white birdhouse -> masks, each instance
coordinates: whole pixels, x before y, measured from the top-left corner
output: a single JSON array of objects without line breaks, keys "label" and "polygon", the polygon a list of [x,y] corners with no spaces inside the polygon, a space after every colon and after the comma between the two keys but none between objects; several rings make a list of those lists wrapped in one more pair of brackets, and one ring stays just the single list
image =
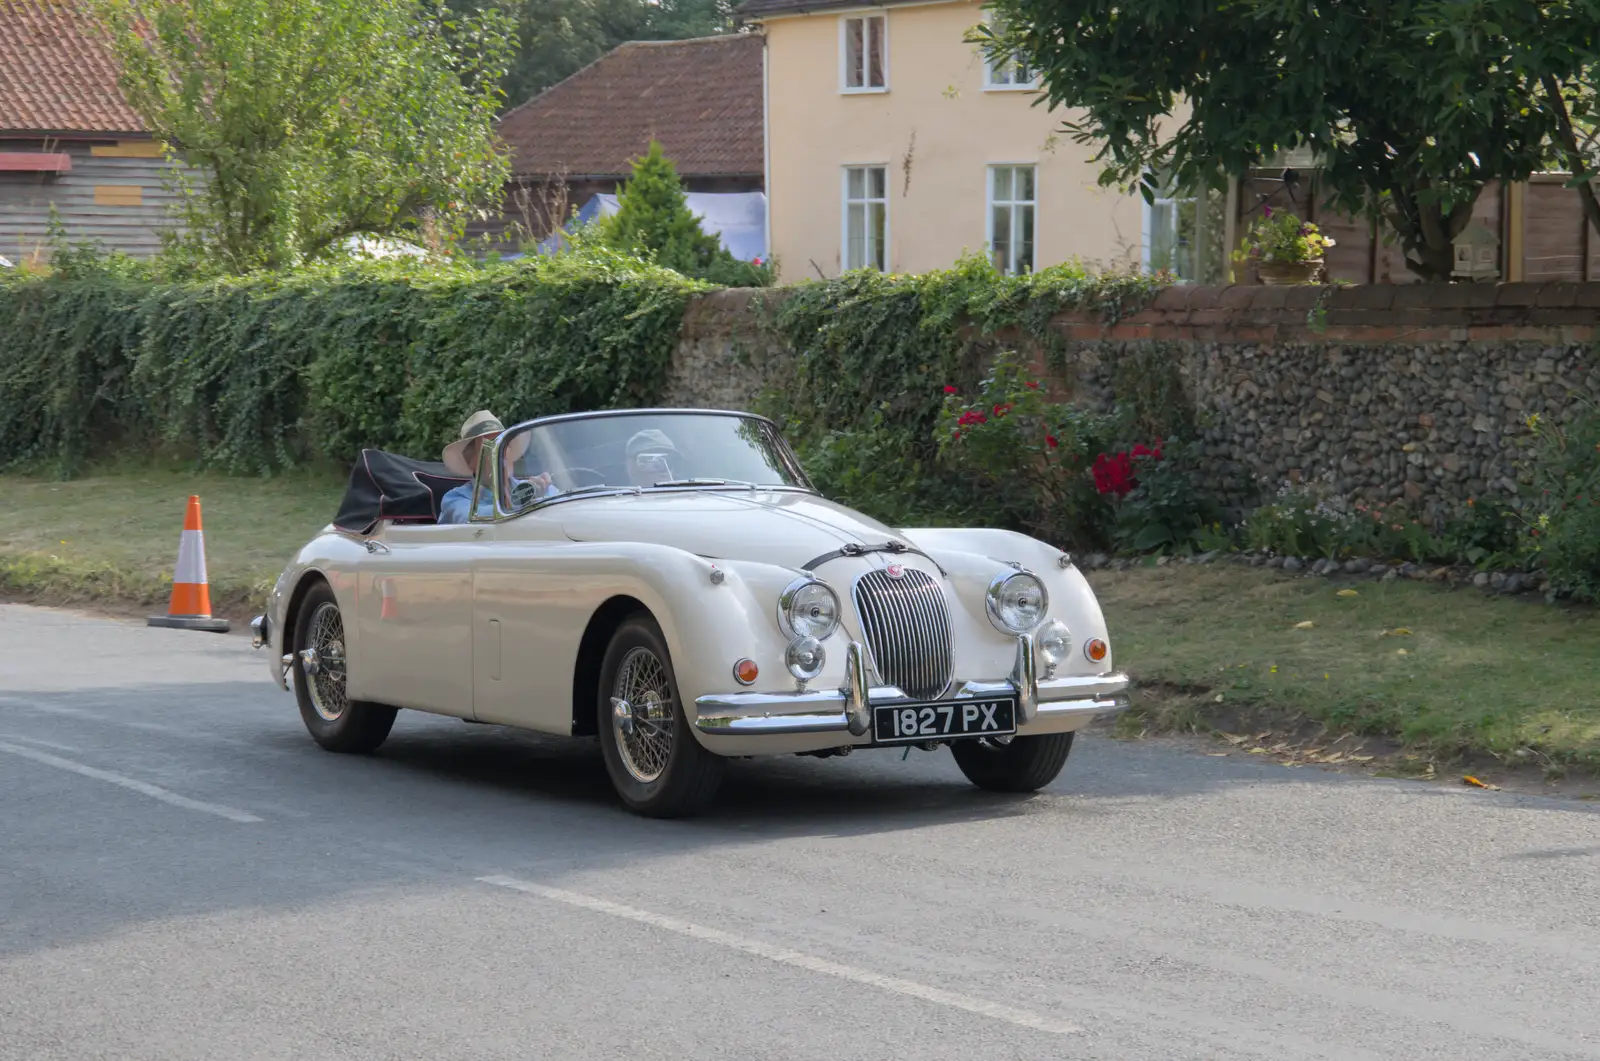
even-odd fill
[{"label": "white birdhouse", "polygon": [[1474,220],[1453,241],[1453,276],[1473,281],[1498,279],[1499,271],[1497,263],[1499,240],[1495,233]]}]

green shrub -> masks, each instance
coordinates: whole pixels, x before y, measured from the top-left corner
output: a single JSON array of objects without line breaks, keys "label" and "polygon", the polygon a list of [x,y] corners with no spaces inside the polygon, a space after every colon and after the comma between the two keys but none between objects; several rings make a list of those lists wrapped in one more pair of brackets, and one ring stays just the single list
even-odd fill
[{"label": "green shrub", "polygon": [[1240,529],[1245,547],[1287,555],[1341,559],[1357,557],[1425,563],[1470,563],[1488,567],[1504,566],[1515,560],[1515,540],[1511,530],[1509,507],[1492,500],[1469,500],[1465,511],[1427,523],[1402,502],[1370,505],[1364,502],[1350,502],[1309,485],[1285,485],[1272,500],[1251,511]]},{"label": "green shrub", "polygon": [[[916,500],[903,522],[1025,519],[1043,527],[1046,499],[1000,501],[985,485],[1008,473],[1003,466],[991,466],[978,475],[971,462],[941,456],[946,386],[976,395],[998,350],[1014,347],[1027,364],[1041,369],[1060,353],[1060,339],[1049,327],[1051,318],[1068,309],[1088,309],[1111,321],[1144,307],[1160,288],[1154,279],[1131,274],[1092,274],[1077,265],[1061,265],[1023,276],[1001,276],[987,258],[969,255],[950,269],[909,276],[858,270],[829,281],[806,281],[792,287],[766,314],[774,344],[790,351],[759,408],[780,423],[808,465],[825,469],[819,480],[844,487],[839,496],[872,512],[876,492],[893,488]],[[1076,515],[1064,511],[1060,517],[1066,542],[1082,532]],[[903,483],[903,468],[916,468],[914,485]],[[862,454],[856,470],[846,471],[852,451]]]},{"label": "green shrub", "polygon": [[424,455],[439,451],[471,410],[485,406],[514,421],[552,412],[654,403],[663,391],[687,299],[703,285],[621,253],[587,246],[579,252],[489,268],[381,261],[173,285],[101,275],[85,279],[14,279],[0,288],[0,466],[49,465],[65,476],[113,444],[144,450],[156,447],[236,472],[264,472],[315,459],[349,460],[364,445]]},{"label": "green shrub", "polygon": [[1090,546],[1103,539],[1108,511],[1089,479],[1090,457],[1112,431],[1109,418],[1048,400],[1040,383],[1013,352],[1003,351],[996,357],[990,374],[979,383],[975,395],[964,395],[955,385],[947,385],[939,432],[941,458],[984,497],[990,518],[1062,546]]},{"label": "green shrub", "polygon": [[1533,434],[1532,460],[1527,465],[1530,474],[1529,502],[1521,514],[1526,524],[1527,551],[1545,571],[1553,589],[1583,601],[1600,600],[1600,409],[1587,402],[1579,404],[1565,426],[1551,423],[1534,414],[1528,422]]},{"label": "green shrub", "polygon": [[[1199,487],[1200,462],[1193,448],[1176,435],[1148,446],[1141,444],[1117,454],[1100,454],[1093,470],[1100,495],[1115,498],[1112,541],[1120,551],[1183,551],[1204,546],[1212,549],[1222,544],[1211,530],[1220,520],[1219,505]],[[1128,468],[1127,492],[1120,493],[1120,467],[1125,463]]]},{"label": "green shrub", "polygon": [[773,284],[774,272],[770,266],[738,260],[722,246],[718,238],[703,231],[699,220],[688,207],[686,192],[671,160],[664,156],[660,143],[652,140],[646,155],[633,160],[631,177],[618,191],[618,212],[591,225],[591,237],[616,250],[639,255],[686,276],[727,287],[764,287]]}]

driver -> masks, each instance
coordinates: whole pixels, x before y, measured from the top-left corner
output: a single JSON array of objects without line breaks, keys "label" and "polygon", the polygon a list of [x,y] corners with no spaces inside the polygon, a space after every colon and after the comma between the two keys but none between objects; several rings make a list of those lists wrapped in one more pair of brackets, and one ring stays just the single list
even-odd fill
[{"label": "driver", "polygon": [[681,455],[669,437],[662,431],[655,429],[647,429],[638,432],[629,439],[626,445],[626,467],[631,483],[640,488],[651,487],[658,483],[682,477],[675,467],[682,464]]},{"label": "driver", "polygon": [[[462,425],[459,438],[443,450],[442,461],[452,474],[468,477],[468,481],[446,492],[441,500],[438,522],[442,524],[458,524],[468,522],[480,452],[484,443],[505,430],[501,421],[488,410],[479,410],[471,415]],[[495,514],[491,490],[485,490],[479,500],[476,513],[480,518],[490,518]],[[547,473],[525,481],[547,496],[556,492]]]}]

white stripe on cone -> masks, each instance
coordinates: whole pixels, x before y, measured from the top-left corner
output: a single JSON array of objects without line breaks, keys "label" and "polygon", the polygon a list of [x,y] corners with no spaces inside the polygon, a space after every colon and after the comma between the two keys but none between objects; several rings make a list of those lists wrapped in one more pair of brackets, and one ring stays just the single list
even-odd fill
[{"label": "white stripe on cone", "polygon": [[203,532],[198,530],[183,530],[181,534],[179,553],[174,579],[175,583],[201,584],[208,582],[207,578],[203,542]]}]

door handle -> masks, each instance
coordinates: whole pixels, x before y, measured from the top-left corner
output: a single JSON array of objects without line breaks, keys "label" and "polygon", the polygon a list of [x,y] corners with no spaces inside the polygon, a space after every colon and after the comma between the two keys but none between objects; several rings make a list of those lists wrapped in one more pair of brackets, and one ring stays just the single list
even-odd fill
[{"label": "door handle", "polygon": [[485,532],[485,528],[479,527],[474,532],[474,538],[482,538]]},{"label": "door handle", "polygon": [[381,551],[384,555],[390,553],[390,549],[383,543],[372,539],[368,539],[364,543],[366,550],[373,555]]}]

